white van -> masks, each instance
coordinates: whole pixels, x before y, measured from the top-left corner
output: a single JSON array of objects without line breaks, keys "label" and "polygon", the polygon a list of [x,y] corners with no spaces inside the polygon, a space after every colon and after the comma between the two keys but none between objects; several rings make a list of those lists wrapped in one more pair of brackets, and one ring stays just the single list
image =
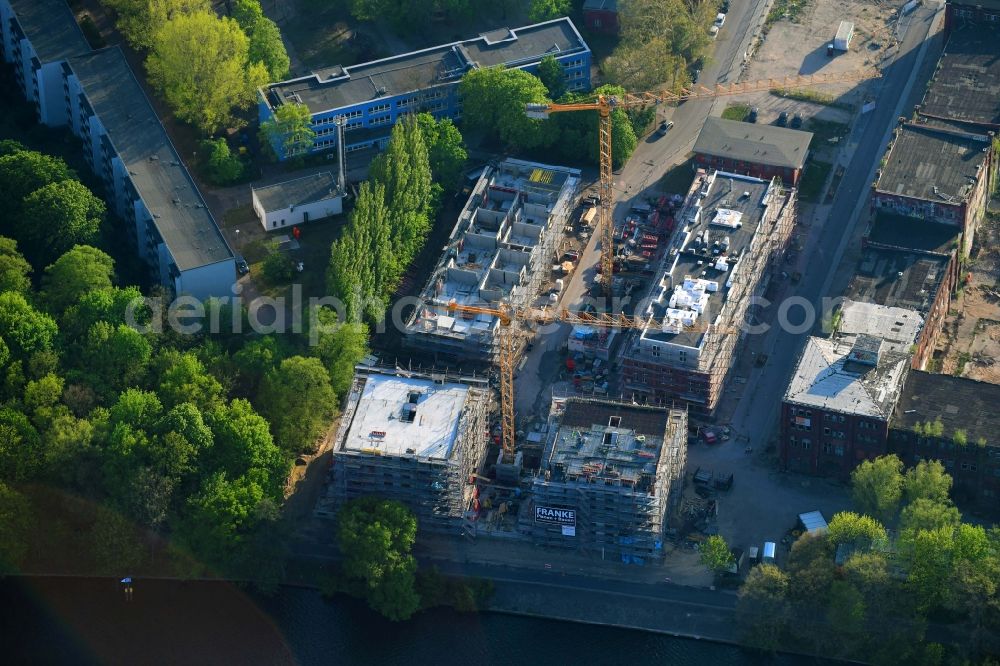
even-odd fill
[{"label": "white van", "polygon": [[764,563],[775,564],[776,546],[776,542],[765,542],[763,546],[762,561]]}]

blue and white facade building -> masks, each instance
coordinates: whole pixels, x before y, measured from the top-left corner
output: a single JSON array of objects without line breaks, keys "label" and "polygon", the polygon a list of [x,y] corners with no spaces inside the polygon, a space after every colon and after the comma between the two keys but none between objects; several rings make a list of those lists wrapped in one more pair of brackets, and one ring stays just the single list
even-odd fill
[{"label": "blue and white facade building", "polygon": [[[345,119],[345,152],[384,147],[388,140],[391,126],[402,116],[409,113],[428,112],[439,118],[459,119],[462,112],[457,86],[465,72],[481,67],[504,66],[534,73],[545,56],[552,55],[562,64],[568,91],[578,91],[590,89],[591,51],[571,20],[563,18],[514,29],[506,28],[484,33],[475,38],[347,67],[336,66],[314,71],[310,75],[270,85],[259,92],[259,120],[268,121],[280,105],[287,103],[305,104],[310,111],[315,138],[311,152],[321,152],[337,147],[336,117]],[[281,158],[286,158],[280,146],[274,146]]]},{"label": "blue and white facade building", "polygon": [[149,268],[152,279],[177,295],[187,294],[200,299],[231,296],[236,274],[234,255],[118,46],[92,52],[65,0],[0,0],[0,54],[12,67],[27,101],[33,102],[40,122],[53,127],[66,126],[83,141],[86,161],[105,184],[109,205],[126,224],[126,231]]},{"label": "blue and white facade building", "polygon": [[49,126],[65,125],[67,121],[62,86],[62,64],[70,57],[91,50],[86,40],[65,0],[0,0],[0,56],[13,66],[15,77],[26,99],[35,105],[40,122]]}]

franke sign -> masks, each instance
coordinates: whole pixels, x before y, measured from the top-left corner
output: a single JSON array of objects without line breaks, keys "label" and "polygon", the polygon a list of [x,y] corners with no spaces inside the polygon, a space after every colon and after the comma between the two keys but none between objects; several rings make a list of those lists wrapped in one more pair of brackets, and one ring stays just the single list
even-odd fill
[{"label": "franke sign", "polygon": [[576,514],[575,510],[536,506],[535,509],[535,523],[541,523],[568,526],[575,526],[576,522]]}]

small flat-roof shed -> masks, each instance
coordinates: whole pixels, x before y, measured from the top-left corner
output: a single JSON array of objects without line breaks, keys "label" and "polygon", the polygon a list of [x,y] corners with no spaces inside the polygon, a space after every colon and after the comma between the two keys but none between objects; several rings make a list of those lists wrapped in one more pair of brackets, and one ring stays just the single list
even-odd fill
[{"label": "small flat-roof shed", "polygon": [[265,230],[269,231],[328,217],[342,213],[343,191],[332,172],[322,172],[258,188],[252,188],[252,205]]}]

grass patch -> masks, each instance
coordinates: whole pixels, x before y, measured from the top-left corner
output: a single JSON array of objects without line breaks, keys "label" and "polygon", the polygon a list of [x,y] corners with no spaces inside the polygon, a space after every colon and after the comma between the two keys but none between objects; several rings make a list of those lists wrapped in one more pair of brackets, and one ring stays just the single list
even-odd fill
[{"label": "grass patch", "polygon": [[775,88],[770,91],[772,95],[783,98],[814,103],[851,112],[855,110],[854,105],[846,102],[839,102],[834,95],[813,90],[803,89],[795,89]]},{"label": "grass patch", "polygon": [[729,104],[721,114],[722,119],[739,121],[743,121],[750,112],[750,106],[746,104]]},{"label": "grass patch", "polygon": [[689,156],[686,160],[666,172],[660,181],[658,186],[661,191],[672,194],[685,194],[690,187],[694,176],[693,165],[693,156]]},{"label": "grass patch", "polygon": [[831,163],[817,160],[810,156],[805,165],[801,179],[799,183],[799,199],[808,203],[817,203],[821,194],[823,186],[833,166]]},{"label": "grass patch", "polygon": [[798,22],[798,19],[802,12],[808,5],[810,0],[775,0],[771,10],[769,12],[765,21],[765,26],[769,27],[779,20],[786,19],[793,22]]},{"label": "grass patch", "polygon": [[849,129],[849,125],[833,121],[829,121],[812,118],[807,121],[805,125],[806,130],[813,133],[814,137],[812,142],[815,148],[822,143],[835,143],[847,135]]},{"label": "grass patch", "polygon": [[956,367],[953,374],[960,377],[963,373],[966,365],[971,359],[971,354],[967,352],[962,352],[958,355]]}]

